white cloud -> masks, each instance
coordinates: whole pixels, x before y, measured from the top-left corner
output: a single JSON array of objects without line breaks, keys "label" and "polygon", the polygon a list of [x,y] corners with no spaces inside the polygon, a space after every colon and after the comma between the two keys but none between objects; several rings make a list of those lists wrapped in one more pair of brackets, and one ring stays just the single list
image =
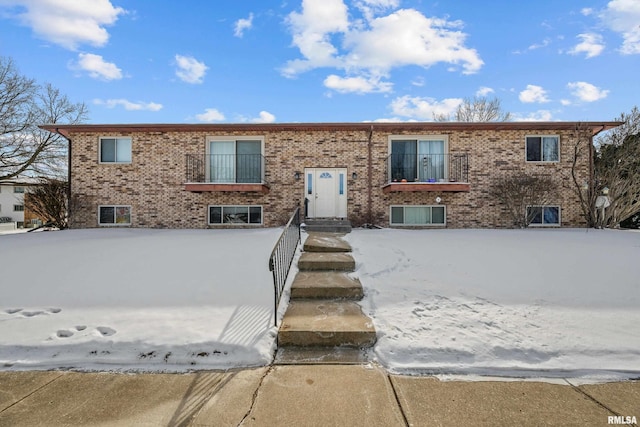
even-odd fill
[{"label": "white cloud", "polygon": [[407,95],[397,98],[392,101],[390,105],[393,114],[404,117],[408,117],[414,119],[429,121],[433,120],[434,116],[444,115],[449,116],[453,113],[463,101],[461,98],[450,98],[439,101],[432,98],[424,97],[413,97]]},{"label": "white cloud", "polygon": [[[454,69],[462,69],[463,74],[471,74],[476,72],[484,65],[476,50],[465,46],[466,34],[461,31],[462,22],[428,17],[413,9],[401,9],[386,15],[374,17],[374,13],[386,12],[390,8],[396,8],[400,2],[393,0],[359,0],[356,5],[363,13],[365,20],[352,18],[343,0],[303,0],[301,13],[293,12],[286,18],[293,40],[293,45],[299,49],[302,58],[288,61],[280,72],[289,78],[312,69],[327,67],[345,71],[346,76],[339,82],[334,74],[331,81],[342,86],[347,83],[362,86],[364,82],[378,81],[387,77],[393,68],[415,65],[427,68],[439,63],[452,65]],[[380,91],[380,85],[370,85],[371,91]]]},{"label": "white cloud", "polygon": [[569,51],[570,54],[577,55],[581,53],[585,53],[587,58],[591,58],[597,56],[601,54],[605,47],[602,36],[598,34],[594,33],[583,33],[585,34],[580,34],[576,37],[581,39],[582,41]]},{"label": "white cloud", "polygon": [[2,4],[8,6],[18,6],[21,10],[16,16],[24,25],[30,27],[38,37],[71,50],[76,50],[80,44],[87,44],[98,47],[106,45],[109,35],[105,27],[115,23],[120,15],[126,13],[123,8],[113,6],[110,0],[77,1],[71,0],[2,0]]},{"label": "white cloud", "polygon": [[181,80],[187,83],[196,84],[202,83],[206,72],[208,68],[204,63],[199,61],[192,57],[179,55],[175,55],[175,60],[178,67],[176,74]]},{"label": "white cloud", "polygon": [[607,8],[599,15],[601,20],[612,30],[621,34],[623,41],[620,51],[623,54],[640,54],[640,20],[640,1],[636,0],[612,0],[607,4]]},{"label": "white cloud", "polygon": [[115,108],[116,106],[120,106],[129,111],[158,111],[162,109],[164,105],[152,102],[147,103],[143,102],[132,102],[128,100],[124,99],[107,99],[109,100],[94,99],[93,102],[96,105],[102,105],[108,108]]},{"label": "white cloud", "polygon": [[392,90],[393,84],[389,82],[384,82],[377,78],[367,78],[362,76],[356,77],[342,77],[335,75],[329,75],[324,81],[324,85],[328,88],[341,93],[356,93],[360,94],[376,92],[389,92]]},{"label": "white cloud", "polygon": [[585,82],[571,82],[566,85],[571,91],[573,95],[581,101],[586,102],[593,102],[607,97],[610,90],[603,90],[589,83]]},{"label": "white cloud", "polygon": [[483,87],[485,86],[481,87],[476,91],[476,96],[483,97],[484,97],[492,93],[495,93],[495,90],[489,87]]},{"label": "white cloud", "polygon": [[561,105],[566,106],[568,106],[572,104],[572,102],[570,100],[566,99],[561,99],[560,101]]},{"label": "white cloud", "polygon": [[240,19],[235,22],[234,32],[234,36],[241,38],[243,37],[244,33],[244,31],[252,28],[253,18],[253,13],[250,13],[249,17],[245,19]]},{"label": "white cloud", "polygon": [[266,111],[262,111],[259,113],[259,117],[251,119],[251,122],[256,123],[274,123],[276,119],[275,115],[272,114]]},{"label": "white cloud", "polygon": [[525,115],[519,114],[514,114],[514,119],[517,121],[523,121],[527,122],[538,121],[552,121],[552,112],[548,110],[539,110],[534,112],[531,112]]},{"label": "white cloud", "polygon": [[204,113],[198,114],[196,115],[196,119],[202,122],[208,122],[225,121],[225,115],[216,109],[212,108],[207,108]]},{"label": "white cloud", "polygon": [[589,16],[593,14],[594,13],[594,9],[592,8],[584,8],[582,9],[581,10],[581,14],[585,16]]},{"label": "white cloud", "polygon": [[123,77],[121,69],[117,67],[114,63],[104,61],[103,56],[86,53],[80,53],[78,56],[78,60],[76,64],[73,64],[73,68],[88,72],[89,76],[93,78],[105,80],[117,80]]},{"label": "white cloud", "polygon": [[520,92],[519,97],[520,101],[524,103],[542,103],[549,102],[546,91],[541,86],[533,85],[527,85],[526,89]]}]

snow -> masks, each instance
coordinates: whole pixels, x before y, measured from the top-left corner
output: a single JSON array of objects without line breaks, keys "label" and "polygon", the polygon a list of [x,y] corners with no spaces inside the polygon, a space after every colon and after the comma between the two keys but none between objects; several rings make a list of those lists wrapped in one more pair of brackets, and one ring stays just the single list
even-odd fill
[{"label": "snow", "polygon": [[[640,256],[640,233],[629,231],[548,229],[525,230],[355,230],[344,238],[352,244],[357,268],[355,274],[365,287],[364,311],[373,318],[379,339],[369,356],[392,372],[451,376],[569,377],[596,381],[640,376]],[[267,259],[282,229],[178,230],[100,229],[1,235],[0,245],[0,370],[44,369],[178,371],[269,365],[274,354],[276,329],[273,325],[273,286]]]},{"label": "snow", "polygon": [[275,343],[273,321],[273,279],[267,267],[270,253],[281,232],[277,229],[233,230],[179,230],[95,229],[0,236],[0,259],[2,264],[0,303],[0,369],[50,368],[123,369],[178,371],[264,365],[270,363]]},{"label": "snow", "polygon": [[415,373],[515,376],[580,377],[607,379],[637,377],[640,373],[640,262],[640,233],[604,230],[357,230],[345,237],[353,245],[357,266],[356,273],[365,288],[364,311],[373,317],[379,340],[374,349],[374,357],[392,372]]}]

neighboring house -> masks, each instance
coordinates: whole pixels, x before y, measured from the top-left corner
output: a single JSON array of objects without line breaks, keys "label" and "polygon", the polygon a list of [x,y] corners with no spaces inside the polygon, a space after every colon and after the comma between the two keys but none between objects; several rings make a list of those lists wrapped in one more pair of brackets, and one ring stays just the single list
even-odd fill
[{"label": "neighboring house", "polygon": [[37,219],[26,210],[24,201],[25,196],[28,192],[30,187],[37,184],[37,180],[30,178],[15,178],[15,179],[4,181],[0,181],[0,223],[5,224],[9,223],[13,224],[13,228],[21,228],[31,225],[31,220]]},{"label": "neighboring house", "polygon": [[503,122],[469,123],[443,122],[417,123],[385,123],[213,124],[73,125],[46,125],[41,128],[64,135],[70,142],[70,188],[72,199],[70,226],[74,228],[109,226],[200,228],[283,225],[296,206],[306,206],[306,217],[347,217],[355,225],[467,228],[511,227],[513,222],[502,205],[489,195],[489,187],[497,178],[525,173],[542,174],[552,177],[559,187],[557,198],[547,205],[528,207],[537,213],[532,225],[545,226],[581,227],[586,225],[575,191],[572,170],[581,186],[592,186],[593,164],[593,136],[599,132],[618,126],[619,122]]}]

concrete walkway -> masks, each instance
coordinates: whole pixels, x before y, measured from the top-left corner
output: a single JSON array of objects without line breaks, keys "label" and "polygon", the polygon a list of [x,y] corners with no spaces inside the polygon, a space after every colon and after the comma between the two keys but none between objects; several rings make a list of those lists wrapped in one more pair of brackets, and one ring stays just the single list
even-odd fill
[{"label": "concrete walkway", "polygon": [[610,417],[625,416],[640,418],[640,381],[578,386],[531,382],[442,382],[434,378],[390,375],[376,365],[304,365],[263,367],[230,372],[205,372],[185,374],[128,374],[51,372],[0,372],[0,426],[346,426],[607,426]]}]

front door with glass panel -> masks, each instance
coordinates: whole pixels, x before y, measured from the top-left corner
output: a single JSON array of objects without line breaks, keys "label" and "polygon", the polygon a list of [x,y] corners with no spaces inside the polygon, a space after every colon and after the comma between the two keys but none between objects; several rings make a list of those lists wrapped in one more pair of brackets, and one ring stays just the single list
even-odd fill
[{"label": "front door with glass panel", "polygon": [[344,168],[307,168],[305,171],[305,195],[307,202],[307,209],[306,216],[310,218],[332,218],[336,217],[343,218],[347,216],[347,183],[346,176],[347,170]]}]

